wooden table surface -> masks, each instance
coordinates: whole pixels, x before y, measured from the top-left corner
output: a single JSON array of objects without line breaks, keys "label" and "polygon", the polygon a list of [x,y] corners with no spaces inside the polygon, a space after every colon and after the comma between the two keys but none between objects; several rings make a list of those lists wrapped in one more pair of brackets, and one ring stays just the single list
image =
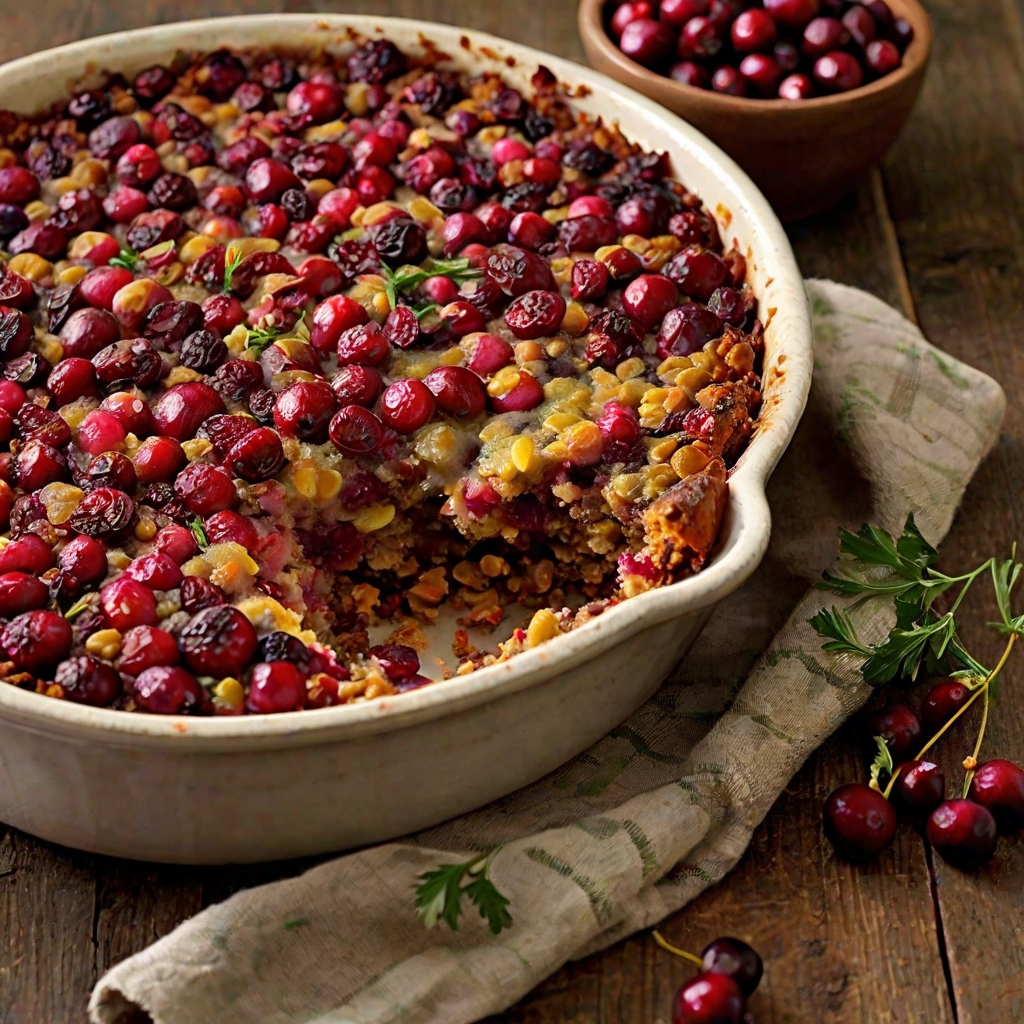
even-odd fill
[{"label": "wooden table surface", "polygon": [[[999,379],[1011,395],[1002,441],[974,480],[941,555],[948,566],[972,565],[1024,536],[1024,407],[1014,389],[1024,377],[1024,0],[926,0],[937,30],[933,61],[918,108],[885,163],[839,211],[789,229],[805,275],[830,277],[872,291],[916,319],[932,342]],[[996,861],[977,875],[958,874],[937,860],[915,832],[902,827],[893,848],[866,869],[836,863],[820,831],[820,803],[834,786],[860,777],[859,747],[847,728],[812,756],[759,828],[745,857],[726,881],[663,924],[666,936],[696,950],[717,934],[738,934],[754,944],[767,960],[766,978],[751,1004],[760,1024],[827,1021],[836,1024],[1010,1024],[1024,1021],[1024,842],[1002,841]],[[295,863],[251,868],[189,869],[145,866],[82,854],[51,846],[0,824],[0,1024],[82,1024],[89,990],[105,969],[162,936],[185,918],[240,888],[297,871]],[[367,0],[304,4],[210,0],[0,0],[0,61],[89,35],[212,14],[310,10],[389,14],[462,24],[584,60],[575,27],[575,0]],[[667,1021],[671,994],[692,971],[642,935],[560,971],[492,1024],[654,1024]],[[1019,758],[1024,750],[1024,672],[1017,661],[1008,668],[986,746],[991,755]],[[966,614],[966,642],[986,651],[987,608]]]}]

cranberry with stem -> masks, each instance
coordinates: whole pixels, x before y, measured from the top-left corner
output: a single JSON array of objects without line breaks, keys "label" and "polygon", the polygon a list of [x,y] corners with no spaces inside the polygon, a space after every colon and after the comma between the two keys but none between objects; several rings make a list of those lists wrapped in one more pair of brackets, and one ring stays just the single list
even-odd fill
[{"label": "cranberry with stem", "polygon": [[946,782],[944,773],[938,765],[926,760],[912,760],[899,765],[894,772],[895,784],[892,791],[903,806],[917,813],[930,813],[944,800]]}]

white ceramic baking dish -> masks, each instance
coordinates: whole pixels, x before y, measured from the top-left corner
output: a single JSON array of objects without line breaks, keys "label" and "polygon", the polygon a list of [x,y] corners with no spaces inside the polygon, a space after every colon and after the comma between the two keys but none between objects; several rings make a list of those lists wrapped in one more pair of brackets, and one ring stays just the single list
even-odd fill
[{"label": "white ceramic baking dish", "polygon": [[766,330],[765,401],[756,433],[731,477],[729,508],[716,557],[698,576],[629,600],[572,633],[499,665],[392,698],[311,712],[227,719],[191,719],[130,714],[58,701],[0,684],[0,819],[38,836],[84,850],[146,860],[191,863],[247,862],[318,853],[379,841],[434,824],[508,793],[557,767],[611,730],[653,694],[719,600],[747,579],[764,555],[771,526],[764,484],[796,430],[808,393],[812,364],[810,323],[804,286],[786,236],[771,209],[747,176],[707,138],[655,103],[596,72],[523,46],[459,28],[405,20],[350,16],[277,15],[227,18],[161,26],[78,42],[0,66],[0,107],[33,113],[63,95],[69,84],[104,69],[133,72],[170,58],[175,50],[208,50],[221,46],[350,46],[352,34],[387,37],[409,52],[421,51],[425,40],[444,51],[460,70],[495,69],[526,92],[538,62],[579,91],[578,108],[620,124],[628,136],[651,149],[669,150],[677,176],[700,194],[718,218],[723,235],[744,251]]}]

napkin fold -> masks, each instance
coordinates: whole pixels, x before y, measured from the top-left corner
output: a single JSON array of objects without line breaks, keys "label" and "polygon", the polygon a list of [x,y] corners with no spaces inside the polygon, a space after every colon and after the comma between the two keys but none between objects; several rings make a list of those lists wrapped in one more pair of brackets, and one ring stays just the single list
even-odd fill
[{"label": "napkin fold", "polygon": [[[805,759],[869,694],[853,659],[826,655],[808,620],[828,597],[809,588],[836,556],[838,527],[870,520],[895,533],[911,510],[933,544],[945,536],[968,481],[997,438],[1005,406],[1003,391],[992,379],[933,348],[906,318],[866,293],[827,281],[808,281],[815,337],[815,376],[808,411],[768,490],[775,526],[767,557],[749,582],[720,604],[697,641],[657,694],[618,729],[557,771],[500,801],[415,836],[340,857],[294,878],[247,890],[197,915],[147,949],[116,966],[98,982],[89,1005],[93,1024],[137,1024],[141,1008],[158,1024],[464,1024],[511,1005],[557,968],[661,920],[723,877],[740,859],[756,826]],[[489,874],[509,900],[514,925],[494,937],[470,905],[457,930],[423,928],[413,908],[413,888],[418,874],[501,844]],[[881,636],[889,624],[885,608],[869,603],[854,613],[864,636]]]}]

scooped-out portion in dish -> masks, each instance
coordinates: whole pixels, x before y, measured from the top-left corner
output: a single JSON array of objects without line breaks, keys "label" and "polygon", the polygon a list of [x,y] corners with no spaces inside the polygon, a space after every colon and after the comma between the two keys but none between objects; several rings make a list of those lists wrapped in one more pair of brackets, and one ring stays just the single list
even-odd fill
[{"label": "scooped-out portion in dish", "polygon": [[[538,67],[526,96],[494,74],[460,75],[439,52],[415,60],[384,40],[350,40],[315,54],[220,51],[190,55],[72,96],[37,118],[0,113],[0,679],[57,699],[147,713],[218,715],[284,712],[388,696],[503,660],[569,631],[625,599],[700,571],[712,552],[727,503],[727,474],[749,439],[759,407],[763,332],[741,254],[728,248],[700,199],[671,178],[667,157],[634,146],[612,125],[582,117],[550,71]],[[443,613],[458,616],[449,666],[420,664],[425,627]],[[527,616],[504,642],[489,636],[514,606]]]}]

